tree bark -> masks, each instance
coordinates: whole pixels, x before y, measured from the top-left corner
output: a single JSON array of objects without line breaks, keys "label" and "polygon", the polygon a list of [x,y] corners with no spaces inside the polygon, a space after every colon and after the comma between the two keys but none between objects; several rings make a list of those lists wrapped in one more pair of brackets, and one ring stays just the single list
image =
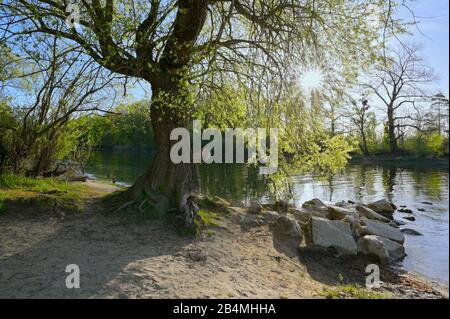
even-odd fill
[{"label": "tree bark", "polygon": [[363,151],[364,155],[367,156],[369,155],[369,153],[365,131],[364,129],[361,129],[361,132],[362,142],[360,146],[362,151]]},{"label": "tree bark", "polygon": [[389,105],[391,106],[388,106],[388,130],[390,150],[392,154],[397,154],[399,150],[398,148],[397,139],[395,131],[395,126],[394,109],[393,105]]},{"label": "tree bark", "polygon": [[191,226],[198,209],[195,200],[197,196],[199,188],[198,165],[191,163],[186,163],[174,164],[170,157],[170,151],[172,147],[177,141],[170,141],[170,135],[173,129],[182,127],[187,129],[189,117],[180,116],[180,110],[166,105],[165,102],[158,98],[162,94],[178,101],[182,100],[176,83],[172,83],[163,88],[154,87],[151,109],[151,120],[154,133],[156,148],[156,154],[148,170],[141,176],[129,190],[133,198],[147,200],[152,206],[152,210],[159,215],[164,215],[168,210],[175,209],[182,213],[186,225]]},{"label": "tree bark", "polygon": [[206,20],[209,1],[205,0],[181,0],[177,2],[178,9],[173,26],[173,30],[168,39],[160,60],[157,72],[144,77],[151,83],[152,90],[151,120],[157,149],[155,158],[146,173],[142,175],[130,189],[133,197],[138,198],[144,196],[153,206],[153,210],[160,214],[165,214],[169,209],[176,208],[184,215],[184,219],[187,226],[191,225],[198,210],[195,200],[199,187],[198,168],[196,164],[188,163],[174,164],[170,158],[170,150],[177,141],[170,141],[170,134],[174,128],[187,128],[190,120],[188,100],[184,98],[185,92],[180,88],[183,78],[183,74],[188,68],[194,54],[193,49]]}]

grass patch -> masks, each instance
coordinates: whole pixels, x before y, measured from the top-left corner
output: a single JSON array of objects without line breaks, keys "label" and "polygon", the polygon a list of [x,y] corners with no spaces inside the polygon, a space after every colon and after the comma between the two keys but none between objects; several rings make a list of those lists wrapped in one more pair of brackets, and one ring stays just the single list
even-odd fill
[{"label": "grass patch", "polygon": [[392,294],[371,291],[361,286],[357,285],[342,285],[344,286],[339,286],[327,289],[324,289],[324,297],[330,299],[388,299],[392,298]]},{"label": "grass patch", "polygon": [[199,235],[203,234],[207,236],[210,236],[214,234],[214,231],[210,228],[214,227],[218,227],[219,225],[219,215],[216,213],[209,210],[201,209],[198,212],[196,217],[194,221],[194,225],[195,235]]},{"label": "grass patch", "polygon": [[181,225],[177,228],[177,232],[183,236],[197,236],[201,235],[210,236],[214,234],[214,232],[211,228],[220,226],[219,221],[220,218],[218,213],[213,212],[209,210],[204,209],[200,209],[197,214],[196,218],[194,220],[194,224],[192,227],[188,228],[183,225]]},{"label": "grass patch", "polygon": [[2,174],[0,177],[0,189],[19,190],[24,190],[38,192],[67,191],[80,190],[83,188],[82,185],[65,182],[56,178],[33,178],[22,176],[10,174]]},{"label": "grass patch", "polygon": [[88,187],[80,183],[70,183],[54,178],[33,178],[9,174],[2,174],[0,177],[0,203],[2,203],[4,212],[7,206],[18,207],[31,207],[37,211],[43,210],[48,211],[50,208],[55,209],[55,208],[70,211],[81,211],[84,200],[92,195]]},{"label": "grass patch", "polygon": [[205,210],[208,211],[213,211],[219,213],[224,216],[231,215],[232,212],[228,206],[220,200],[207,196],[200,196],[198,199],[198,203],[200,208]]},{"label": "grass patch", "polygon": [[195,222],[199,225],[197,226],[209,228],[210,227],[215,227],[219,226],[218,220],[219,218],[218,214],[208,210],[200,209],[197,215]]}]

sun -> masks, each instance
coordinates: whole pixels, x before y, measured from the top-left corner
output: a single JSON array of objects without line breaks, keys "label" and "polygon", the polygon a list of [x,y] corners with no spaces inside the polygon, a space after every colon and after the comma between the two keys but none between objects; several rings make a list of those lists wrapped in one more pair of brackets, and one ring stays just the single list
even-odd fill
[{"label": "sun", "polygon": [[301,87],[307,92],[309,92],[320,89],[322,87],[324,80],[324,76],[323,72],[319,69],[310,69],[302,74],[299,80]]}]

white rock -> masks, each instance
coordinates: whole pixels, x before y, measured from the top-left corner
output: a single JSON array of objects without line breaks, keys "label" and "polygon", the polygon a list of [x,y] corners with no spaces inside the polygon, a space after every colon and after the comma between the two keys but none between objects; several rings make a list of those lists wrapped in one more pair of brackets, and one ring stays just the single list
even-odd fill
[{"label": "white rock", "polygon": [[391,261],[395,261],[403,258],[406,256],[405,249],[402,245],[388,239],[379,236],[369,235],[361,238],[357,243],[358,247],[358,252],[368,255],[375,256],[379,259],[381,263],[386,264]]},{"label": "white rock", "polygon": [[386,224],[376,221],[372,221],[368,219],[365,218],[361,219],[362,228],[361,235],[374,235],[386,238],[403,244],[405,240],[403,233],[399,230]]},{"label": "white rock", "polygon": [[359,206],[356,206],[356,209],[362,216],[372,220],[377,220],[382,222],[389,223],[390,221],[391,220],[379,214],[373,210],[367,207],[361,205],[357,205]]},{"label": "white rock", "polygon": [[377,257],[382,264],[387,264],[390,260],[389,253],[383,242],[378,239],[377,236],[366,236],[359,239],[357,245],[358,249],[358,253],[361,253],[366,255],[373,256]]},{"label": "white rock", "polygon": [[333,248],[337,251],[339,255],[357,255],[357,245],[352,235],[352,231],[349,224],[336,220],[332,221],[316,217],[312,217],[309,223],[304,226],[304,234],[307,245],[325,248]]},{"label": "white rock", "polygon": [[359,214],[354,210],[340,207],[336,206],[328,206],[328,218],[332,220],[341,220],[347,216],[350,216],[354,218],[359,218]]},{"label": "white rock", "polygon": [[395,261],[400,260],[404,258],[406,256],[406,252],[404,246],[398,243],[382,237],[376,236],[380,241],[382,241],[389,253],[391,261]]},{"label": "white rock", "polygon": [[272,226],[272,230],[275,236],[286,237],[299,238],[301,242],[302,234],[301,229],[296,220],[293,219],[285,216],[281,216],[276,220]]},{"label": "white rock", "polygon": [[309,202],[307,202],[302,205],[302,209],[307,212],[312,214],[314,216],[324,218],[328,218],[329,211],[328,206],[318,206],[313,204]]},{"label": "white rock", "polygon": [[301,243],[303,239],[302,231],[297,221],[292,218],[285,216],[281,216],[271,225],[273,240],[274,247],[280,252],[292,257],[296,256]]},{"label": "white rock", "polygon": [[297,208],[292,210],[291,209],[292,216],[298,221],[303,224],[307,223],[311,218],[313,215],[313,213],[307,211],[302,208]]}]

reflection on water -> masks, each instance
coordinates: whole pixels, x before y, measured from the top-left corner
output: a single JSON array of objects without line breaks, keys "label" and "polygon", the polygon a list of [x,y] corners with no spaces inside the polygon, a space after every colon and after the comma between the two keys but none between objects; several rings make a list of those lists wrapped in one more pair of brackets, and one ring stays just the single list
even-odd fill
[{"label": "reflection on water", "polygon": [[[351,164],[340,174],[326,180],[319,179],[311,175],[294,176],[293,193],[295,204],[300,206],[303,202],[312,198],[319,198],[326,201],[335,202],[343,200],[350,200],[368,202],[386,197],[399,206],[404,205],[413,210],[417,221],[408,223],[406,227],[416,229],[425,236],[420,237],[408,236],[405,245],[408,255],[403,264],[406,269],[420,273],[430,278],[448,285],[449,271],[449,184],[448,167],[412,164],[388,165]],[[234,203],[248,204],[252,200],[260,200],[266,202],[272,200],[267,193],[266,182],[256,169],[236,164],[215,164],[200,166],[201,191],[205,194],[220,196]],[[89,162],[86,171],[102,178],[114,178],[129,185],[148,167],[151,155],[147,154],[119,153],[95,153]],[[396,218],[403,220],[406,214],[397,213]],[[433,205],[423,204],[430,201]],[[418,211],[425,208],[424,212]]]}]

